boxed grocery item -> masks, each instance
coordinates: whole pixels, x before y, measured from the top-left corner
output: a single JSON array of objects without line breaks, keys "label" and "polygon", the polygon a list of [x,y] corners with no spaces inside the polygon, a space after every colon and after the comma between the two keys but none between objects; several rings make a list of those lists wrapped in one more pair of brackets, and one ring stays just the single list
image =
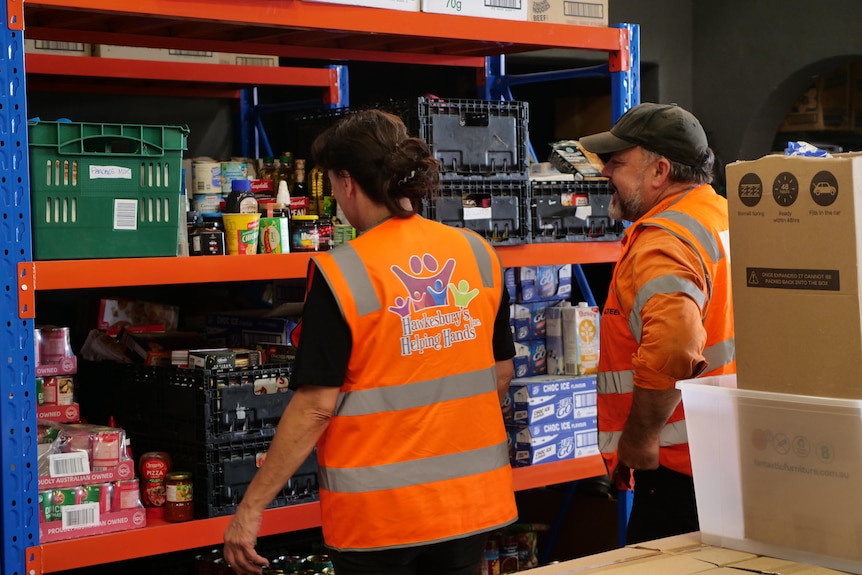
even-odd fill
[{"label": "boxed grocery item", "polygon": [[858,510],[862,504],[862,497],[854,480],[862,475],[862,401],[763,391],[737,389],[738,376],[726,375],[678,382],[685,408],[701,535],[705,543],[796,561],[806,561],[847,572],[862,573],[862,549],[858,544]]},{"label": "boxed grocery item", "polygon": [[84,424],[50,424],[40,420],[40,434],[38,454],[38,484],[40,490],[88,484],[110,482],[130,479],[135,476],[134,463],[128,456],[126,449],[126,437],[124,429]]},{"label": "boxed grocery item", "polygon": [[302,0],[306,2],[325,3],[366,7],[382,8],[418,12],[420,9],[420,0]]},{"label": "boxed grocery item", "polygon": [[598,454],[597,437],[597,417],[574,418],[557,421],[549,421],[523,426],[511,426],[507,428],[513,436],[514,450],[513,465],[521,466],[558,461]]},{"label": "boxed grocery item", "polygon": [[598,306],[590,306],[585,302],[579,302],[577,306],[561,306],[561,332],[563,347],[563,353],[564,373],[571,375],[587,375],[597,373],[599,360],[600,324],[600,312]]},{"label": "boxed grocery item", "polygon": [[531,313],[530,308],[525,304],[510,304],[510,325],[514,341],[527,341],[531,336],[531,331],[530,327]]},{"label": "boxed grocery item", "polygon": [[528,19],[527,1],[521,2],[500,1],[496,2],[477,2],[473,0],[421,0],[421,11],[426,12],[464,16],[483,17],[524,21]]},{"label": "boxed grocery item", "polygon": [[44,325],[34,328],[34,357],[35,369],[37,377],[49,377],[75,374],[77,370],[77,358],[72,351],[69,327]]},{"label": "boxed grocery item", "polygon": [[504,419],[510,422],[530,425],[544,421],[558,421],[576,419],[586,417],[595,417],[597,413],[595,404],[596,376],[574,377],[564,377],[548,375],[512,379],[510,384],[508,401],[511,406],[508,413],[504,413]]},{"label": "boxed grocery item", "polygon": [[521,341],[515,341],[515,355],[513,359],[515,377],[524,377],[542,374],[546,373],[547,368],[546,361],[546,355],[545,338],[531,339]]},{"label": "boxed grocery item", "polygon": [[562,305],[553,305],[546,308],[546,353],[547,375],[561,375],[565,374],[564,346],[564,341],[562,331]]},{"label": "boxed grocery item", "polygon": [[285,303],[272,310],[249,310],[230,312],[216,312],[207,314],[205,318],[206,332],[206,339],[213,345],[232,347],[252,347],[259,343],[268,343],[291,344],[290,336],[298,322],[302,307],[302,303]]},{"label": "boxed grocery item", "polygon": [[757,160],[736,162],[727,166],[727,192],[729,209],[737,371],[741,388],[845,398],[862,398],[862,306],[859,271],[862,254],[862,223],[859,188],[862,183],[862,154],[852,153],[823,158],[770,155]]},{"label": "boxed grocery item", "polygon": [[179,307],[172,305],[148,302],[129,298],[101,298],[96,327],[105,331],[110,335],[117,335],[123,327],[132,326],[151,331],[171,331],[177,329],[179,318]]},{"label": "boxed grocery item", "polygon": [[31,39],[25,39],[24,44],[25,53],[77,56],[91,56],[93,48],[91,44],[87,43],[71,42]]},{"label": "boxed grocery item", "polygon": [[515,268],[514,280],[517,290],[517,302],[522,303],[527,303],[539,301],[558,301],[570,297],[572,293],[572,269],[571,264],[561,264],[561,265],[527,266]]},{"label": "boxed grocery item", "polygon": [[793,105],[779,128],[779,132],[789,132],[811,130],[830,130],[851,129],[851,67],[847,65],[842,65],[816,79],[802,94]]},{"label": "boxed grocery item", "polygon": [[604,27],[608,25],[608,0],[577,1],[569,0],[528,0],[530,12],[528,17],[529,21],[571,25],[594,26],[600,26]]}]

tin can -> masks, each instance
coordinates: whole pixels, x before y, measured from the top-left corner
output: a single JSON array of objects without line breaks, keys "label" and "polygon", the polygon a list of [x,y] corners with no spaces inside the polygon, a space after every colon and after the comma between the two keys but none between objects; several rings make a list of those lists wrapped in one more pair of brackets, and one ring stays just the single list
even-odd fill
[{"label": "tin can", "polygon": [[310,569],[319,574],[323,569],[332,567],[332,563],[330,557],[324,554],[320,554],[316,555],[311,555],[306,558],[306,566]]},{"label": "tin can", "polygon": [[166,489],[166,496],[164,516],[166,521],[173,522],[182,522],[192,520],[194,516],[192,476],[190,472],[175,471],[167,474],[165,481]]}]

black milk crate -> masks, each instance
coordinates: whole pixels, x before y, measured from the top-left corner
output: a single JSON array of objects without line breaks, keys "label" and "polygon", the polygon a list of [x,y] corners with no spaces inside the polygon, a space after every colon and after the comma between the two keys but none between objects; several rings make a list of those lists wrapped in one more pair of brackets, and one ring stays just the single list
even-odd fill
[{"label": "black milk crate", "polygon": [[529,205],[529,181],[525,178],[499,179],[477,178],[442,178],[440,193],[434,197],[423,199],[423,215],[427,218],[455,227],[467,228],[475,231],[495,245],[514,245],[526,243],[529,237],[529,222],[527,216]]},{"label": "black milk crate", "polygon": [[530,196],[532,242],[536,243],[562,241],[614,241],[621,238],[623,231],[622,222],[611,219],[608,212],[611,196],[607,179],[599,180],[532,180]]},{"label": "black milk crate", "polygon": [[215,370],[188,369],[102,362],[91,364],[87,370],[89,379],[93,377],[97,380],[85,382],[86,388],[97,385],[113,397],[113,411],[117,424],[131,433],[155,434],[167,441],[215,444],[241,439],[268,438],[273,435],[279,420],[293,393],[287,387],[293,364],[262,365],[247,369]]},{"label": "black milk crate", "polygon": [[[231,441],[216,445],[208,445],[166,441],[157,435],[141,433],[131,435],[133,447],[141,453],[148,451],[165,451],[171,455],[172,469],[178,471],[188,471],[192,473],[195,518],[208,518],[233,514],[260,466],[271,443],[271,439],[260,438]],[[281,507],[315,501],[319,498],[318,487],[316,450],[310,455],[271,502],[267,508]]]},{"label": "black milk crate", "polygon": [[440,161],[442,174],[455,174],[463,176],[482,175],[490,177],[526,176],[529,170],[528,149],[528,132],[529,110],[527,102],[459,99],[435,99],[419,97],[419,136],[429,144],[435,157]]}]

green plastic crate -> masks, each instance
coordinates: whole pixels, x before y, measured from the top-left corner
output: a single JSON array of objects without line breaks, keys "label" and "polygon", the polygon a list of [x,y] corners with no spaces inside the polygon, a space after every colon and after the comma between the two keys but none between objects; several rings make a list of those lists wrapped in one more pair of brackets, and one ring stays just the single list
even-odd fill
[{"label": "green plastic crate", "polygon": [[34,259],[94,259],[99,258],[175,256],[181,215],[182,153],[187,147],[188,127],[37,121],[29,123],[29,142]]}]

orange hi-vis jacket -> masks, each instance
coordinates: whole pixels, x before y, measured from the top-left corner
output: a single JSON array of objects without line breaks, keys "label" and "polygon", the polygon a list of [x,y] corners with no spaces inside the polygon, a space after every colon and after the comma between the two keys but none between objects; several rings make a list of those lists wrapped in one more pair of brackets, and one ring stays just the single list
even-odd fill
[{"label": "orange hi-vis jacket", "polygon": [[315,263],[332,290],[352,334],[352,349],[345,380],[333,417],[318,444],[321,512],[325,542],[339,550],[374,550],[414,546],[460,538],[505,526],[517,519],[507,441],[497,389],[492,337],[503,290],[502,269],[494,249],[473,232],[447,226],[416,216],[387,219],[349,243],[315,257]]},{"label": "orange hi-vis jacket", "polygon": [[[632,396],[635,385],[655,389],[667,389],[674,385],[676,379],[732,373],[736,370],[729,259],[727,201],[708,185],[702,185],[665,200],[627,229],[621,254],[614,271],[602,317],[600,362],[598,376],[599,446],[611,474],[618,464],[616,451],[620,436],[632,407]],[[685,474],[692,475],[683,405],[680,401],[661,432],[659,464]],[[700,311],[699,333],[691,334],[684,329],[691,324],[679,323],[675,309],[661,308],[658,318],[649,316],[649,307],[680,304],[679,294],[695,302]],[[646,232],[650,233],[649,249],[639,246],[637,239]],[[686,373],[660,373],[668,366],[691,370]],[[659,333],[645,334],[644,327],[660,323]],[[673,254],[688,253],[689,260],[677,261]],[[697,252],[694,257],[684,243]],[[636,371],[635,366],[648,366]]]}]

